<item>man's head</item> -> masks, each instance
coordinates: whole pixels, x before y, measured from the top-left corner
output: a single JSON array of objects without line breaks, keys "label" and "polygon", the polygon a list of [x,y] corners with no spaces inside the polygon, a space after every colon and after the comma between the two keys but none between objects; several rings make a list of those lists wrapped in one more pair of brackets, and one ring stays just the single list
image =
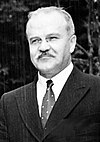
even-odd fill
[{"label": "man's head", "polygon": [[64,69],[64,68],[68,66],[71,61],[71,54],[74,50],[76,42],[76,36],[74,35],[75,31],[75,30],[72,18],[71,17],[67,12],[60,8],[54,7],[45,7],[47,8],[42,8],[30,13],[29,14],[29,21],[27,22],[26,31],[27,36],[29,44],[31,60],[35,67],[39,70],[40,74],[47,78],[50,78],[54,76]]}]

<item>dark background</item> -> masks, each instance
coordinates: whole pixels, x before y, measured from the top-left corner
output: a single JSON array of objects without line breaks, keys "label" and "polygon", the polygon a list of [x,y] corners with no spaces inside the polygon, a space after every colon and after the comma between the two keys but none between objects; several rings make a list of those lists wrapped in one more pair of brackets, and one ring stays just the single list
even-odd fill
[{"label": "dark background", "polygon": [[76,49],[73,55],[72,54],[74,64],[81,70],[84,72],[98,76],[100,76],[100,0],[1,0],[0,3],[0,96],[5,92],[6,92],[19,87],[32,81],[33,81],[35,75],[37,71],[30,61],[30,57],[29,52],[27,38],[26,40],[25,28],[27,20],[27,16],[28,12],[36,9],[43,6],[43,7],[48,6],[57,6],[62,7],[71,14],[75,24],[76,29],[77,41]]}]

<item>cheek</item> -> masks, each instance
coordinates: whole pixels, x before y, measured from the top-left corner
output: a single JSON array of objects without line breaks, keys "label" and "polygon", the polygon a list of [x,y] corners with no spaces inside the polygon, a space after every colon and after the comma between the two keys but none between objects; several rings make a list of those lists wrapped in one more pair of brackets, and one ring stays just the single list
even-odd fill
[{"label": "cheek", "polygon": [[34,48],[31,46],[29,46],[30,55],[31,54],[35,53],[34,52]]},{"label": "cheek", "polygon": [[33,50],[30,50],[30,58],[33,63],[35,62],[36,55],[35,54]]},{"label": "cheek", "polygon": [[31,47],[30,46],[30,50],[29,48],[31,58],[35,58],[35,57],[37,54],[37,52],[35,48]]},{"label": "cheek", "polygon": [[68,52],[69,52],[66,46],[65,47],[61,46],[63,48],[59,48],[59,50],[57,52],[59,57],[62,58],[66,56],[67,56]]},{"label": "cheek", "polygon": [[59,53],[59,60],[62,62],[67,62],[68,58],[69,60],[70,53],[68,48],[67,47],[65,48],[64,49],[59,51],[60,55]]}]

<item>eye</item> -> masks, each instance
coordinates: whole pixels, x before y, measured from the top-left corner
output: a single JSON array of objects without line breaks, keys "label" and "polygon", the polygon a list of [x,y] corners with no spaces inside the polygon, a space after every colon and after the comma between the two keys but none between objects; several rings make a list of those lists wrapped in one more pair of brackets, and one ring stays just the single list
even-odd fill
[{"label": "eye", "polygon": [[46,39],[48,41],[46,42],[51,41],[55,41],[59,38],[56,36],[51,36]]},{"label": "eye", "polygon": [[41,39],[39,38],[35,38],[37,39],[32,39],[31,38],[30,43],[35,45],[41,42]]}]

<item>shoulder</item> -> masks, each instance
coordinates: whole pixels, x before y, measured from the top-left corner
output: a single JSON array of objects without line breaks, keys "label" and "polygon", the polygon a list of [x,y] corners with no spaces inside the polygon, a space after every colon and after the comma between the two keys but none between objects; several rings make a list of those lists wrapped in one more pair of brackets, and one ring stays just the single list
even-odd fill
[{"label": "shoulder", "polygon": [[26,92],[27,92],[33,88],[34,84],[34,82],[30,82],[32,83],[27,84],[16,89],[5,93],[1,96],[1,102],[3,100],[7,102],[9,102],[12,101],[10,102],[14,101],[15,97],[23,97],[25,93]]},{"label": "shoulder", "polygon": [[94,88],[95,86],[97,89],[97,86],[100,91],[100,77],[95,75],[84,73],[80,71],[80,70],[75,67],[76,72],[77,76],[77,79],[82,81],[86,83],[87,84],[88,84]]}]

